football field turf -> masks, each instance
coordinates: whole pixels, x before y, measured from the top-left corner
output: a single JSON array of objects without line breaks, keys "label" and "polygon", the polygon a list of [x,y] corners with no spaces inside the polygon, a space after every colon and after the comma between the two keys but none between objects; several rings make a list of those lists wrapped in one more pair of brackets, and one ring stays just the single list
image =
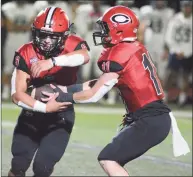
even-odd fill
[{"label": "football field turf", "polygon": [[[106,176],[100,167],[97,161],[97,157],[100,151],[106,144],[110,142],[113,136],[115,136],[117,127],[120,123],[122,119],[122,111],[118,108],[104,108],[102,109],[85,105],[80,106],[76,106],[76,120],[69,144],[64,155],[59,163],[55,166],[55,170],[52,176]],[[153,148],[138,159],[131,162],[125,166],[131,176],[192,176],[192,152],[189,153],[187,155],[176,158],[173,156],[172,147],[171,132],[168,137],[159,145]],[[2,172],[2,176],[6,176],[10,166],[11,155],[10,150],[11,141],[13,129],[18,115],[21,109],[16,108],[9,104],[2,107]],[[192,124],[191,111],[179,112],[173,113],[176,116],[179,127],[191,150],[192,151]],[[31,166],[27,173],[28,176],[32,176]]]}]

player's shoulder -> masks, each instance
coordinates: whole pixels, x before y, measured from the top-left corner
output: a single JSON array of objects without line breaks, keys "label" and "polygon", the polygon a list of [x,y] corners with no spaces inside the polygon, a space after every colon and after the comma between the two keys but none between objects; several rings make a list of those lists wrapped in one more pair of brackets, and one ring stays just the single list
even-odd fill
[{"label": "player's shoulder", "polygon": [[117,57],[115,56],[122,58],[126,58],[126,59],[136,53],[139,49],[144,48],[144,45],[137,41],[133,42],[129,42],[125,41],[123,42],[122,42],[112,47],[110,54],[110,57],[115,57],[113,56]]},{"label": "player's shoulder", "polygon": [[28,63],[28,59],[29,61],[32,57],[32,56],[36,55],[36,53],[34,49],[33,44],[34,43],[30,42],[28,43],[27,43],[18,48],[15,52],[15,56],[17,56],[17,55],[23,58],[24,61]]},{"label": "player's shoulder", "polygon": [[167,15],[170,15],[171,16],[175,14],[175,13],[174,9],[173,9],[169,7],[168,6],[165,10]]},{"label": "player's shoulder", "polygon": [[32,42],[27,42],[29,43],[26,43],[18,48],[16,51],[17,52],[21,54],[24,53],[31,51],[33,49],[33,45]]},{"label": "player's shoulder", "polygon": [[6,3],[2,5],[2,9],[3,11],[14,10],[12,9],[16,8],[16,3],[13,1],[9,2],[6,2]]},{"label": "player's shoulder", "polygon": [[37,62],[37,58],[33,58],[32,55],[33,57],[35,52],[33,48],[32,42],[28,42],[30,43],[27,43],[18,48],[15,53],[13,60],[13,64],[16,68],[25,72],[29,74],[30,73],[29,70],[29,65],[30,63],[35,61],[36,60]]},{"label": "player's shoulder", "polygon": [[68,36],[67,41],[72,42],[78,42],[76,43],[83,41],[84,41],[83,38],[80,37],[80,36],[73,34],[72,34]]},{"label": "player's shoulder", "polygon": [[[102,53],[101,52],[101,56],[98,61],[98,65],[100,69],[104,72],[118,72],[123,71],[123,70],[127,65],[132,57],[133,56],[141,49],[145,48],[142,44],[137,41],[133,42],[122,42],[110,48],[104,49]],[[141,51],[143,51],[142,49]]]},{"label": "player's shoulder", "polygon": [[65,42],[65,47],[67,51],[71,52],[75,50],[84,49],[84,48],[90,50],[88,45],[85,40],[81,37],[77,35],[71,34],[71,36],[70,34]]},{"label": "player's shoulder", "polygon": [[175,20],[179,20],[183,18],[183,13],[181,12],[179,12],[175,14],[173,18]]}]

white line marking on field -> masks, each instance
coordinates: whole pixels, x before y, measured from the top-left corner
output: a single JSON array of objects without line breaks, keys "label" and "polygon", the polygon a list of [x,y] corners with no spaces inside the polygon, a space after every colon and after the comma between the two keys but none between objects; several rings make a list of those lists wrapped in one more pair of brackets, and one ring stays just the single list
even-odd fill
[{"label": "white line marking on field", "polygon": [[[162,164],[164,163],[172,165],[174,165],[182,167],[192,168],[192,164],[178,161],[174,161],[167,159],[165,159],[153,156],[148,155],[144,155],[140,157],[136,160],[148,160],[153,161],[157,163],[162,163]],[[90,144],[79,143],[71,142],[70,141],[69,146],[76,148],[89,149],[92,151],[99,151],[104,147],[89,145]],[[14,123],[10,121],[3,121],[2,123],[2,127],[7,128],[11,127],[11,128],[15,126],[15,123]],[[12,135],[12,132],[9,132],[8,135]]]},{"label": "white line marking on field", "polygon": [[16,122],[15,124],[13,121],[2,121],[2,127],[8,128],[11,127],[11,128],[15,126]]},{"label": "white line marking on field", "polygon": [[[177,160],[175,161],[171,160],[158,157],[149,155],[143,155],[136,159],[137,160],[148,160],[153,161],[157,163],[167,164],[177,166],[183,167],[192,168],[192,164],[178,161]],[[89,149],[95,151],[95,150],[97,151],[101,151],[103,148],[104,147],[89,145],[90,144],[78,143],[71,142],[69,145],[70,146],[78,148]]]},{"label": "white line marking on field", "polygon": [[[88,114],[92,113],[97,114],[95,113],[100,114],[125,114],[125,109],[123,108],[106,108],[99,106],[101,107],[93,107],[89,106],[86,108],[82,106],[76,105],[75,107],[75,111],[81,113],[88,113]],[[175,117],[192,118],[192,113],[191,111],[187,111],[181,110],[183,111],[179,110],[179,111],[174,110],[176,111],[172,111]],[[11,109],[19,109],[17,110],[22,109],[18,107],[13,104],[9,103],[4,103],[3,105],[2,103],[2,108]]]},{"label": "white line marking on field", "polygon": [[[157,163],[162,163],[162,164],[164,163],[172,165],[174,165],[182,167],[192,168],[192,164],[178,161],[174,161],[167,159],[165,159],[153,156],[145,155],[142,156],[137,159],[140,160],[149,160],[153,161]],[[99,151],[104,147],[90,145],[88,144],[80,143],[70,142],[69,146],[76,148],[90,149],[92,152],[92,150],[95,151],[95,150]],[[13,128],[15,126],[16,122],[10,121],[2,121],[2,127],[6,129],[7,128]],[[12,135],[12,132],[8,132],[8,135]],[[76,127],[72,128],[75,129],[75,128]],[[3,134],[5,133],[3,132],[2,132]]]}]

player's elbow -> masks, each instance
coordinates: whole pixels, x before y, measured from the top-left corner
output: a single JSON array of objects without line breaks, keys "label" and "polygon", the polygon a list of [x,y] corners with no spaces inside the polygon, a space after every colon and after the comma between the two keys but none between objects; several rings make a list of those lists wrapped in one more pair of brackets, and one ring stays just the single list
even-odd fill
[{"label": "player's elbow", "polygon": [[12,97],[12,102],[17,105],[20,100],[21,94],[23,93],[18,92],[14,92],[16,93],[12,94],[11,99]]},{"label": "player's elbow", "polygon": [[17,93],[13,93],[15,94],[12,94],[11,98],[13,103],[16,104],[17,104],[18,100],[17,99]]}]

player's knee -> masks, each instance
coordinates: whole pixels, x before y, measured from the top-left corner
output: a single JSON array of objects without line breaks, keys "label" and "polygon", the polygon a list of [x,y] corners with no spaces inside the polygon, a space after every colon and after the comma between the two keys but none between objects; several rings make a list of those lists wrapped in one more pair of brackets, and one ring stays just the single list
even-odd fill
[{"label": "player's knee", "polygon": [[11,169],[10,171],[13,175],[18,176],[23,176],[21,177],[25,176],[25,173],[29,167],[31,162],[32,161],[24,157],[14,157],[12,160],[11,165]]},{"label": "player's knee", "polygon": [[100,160],[99,163],[101,166],[103,168],[108,170],[109,168],[113,168],[113,167],[118,165],[119,164],[115,161],[111,160]]},{"label": "player's knee", "polygon": [[108,160],[98,160],[99,164],[103,167],[105,167],[108,162]]},{"label": "player's knee", "polygon": [[34,176],[39,177],[43,176],[45,177],[49,177],[52,173],[54,168],[54,164],[48,160],[46,159],[41,159],[37,158],[39,159],[35,159],[33,164],[33,168]]},{"label": "player's knee", "polygon": [[119,164],[117,165],[124,166],[125,164],[125,162],[119,162],[121,161],[113,157],[111,153],[109,155],[109,151],[103,150],[102,150],[98,156],[97,161],[98,159],[99,164],[104,168],[105,167],[109,167],[114,165],[115,164]]}]

